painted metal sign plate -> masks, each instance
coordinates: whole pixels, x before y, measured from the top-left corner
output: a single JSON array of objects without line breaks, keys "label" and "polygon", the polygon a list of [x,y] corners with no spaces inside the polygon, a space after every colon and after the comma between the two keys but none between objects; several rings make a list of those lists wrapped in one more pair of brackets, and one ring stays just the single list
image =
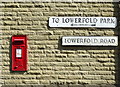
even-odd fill
[{"label": "painted metal sign plate", "polygon": [[116,17],[50,17],[49,20],[49,26],[52,27],[79,27],[77,28],[82,27],[89,27],[104,28],[115,28],[117,25],[117,21]]},{"label": "painted metal sign plate", "polygon": [[63,46],[67,46],[71,45],[69,46],[73,45],[77,46],[81,45],[86,46],[118,46],[118,36],[72,36],[74,37],[70,36],[64,36],[66,37],[62,37],[62,44]]}]

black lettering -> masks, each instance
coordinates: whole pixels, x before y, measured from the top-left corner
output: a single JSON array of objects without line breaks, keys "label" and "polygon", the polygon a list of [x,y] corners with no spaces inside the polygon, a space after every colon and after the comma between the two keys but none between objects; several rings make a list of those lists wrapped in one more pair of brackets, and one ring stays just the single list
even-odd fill
[{"label": "black lettering", "polygon": [[62,23],[65,23],[64,18],[62,18]]},{"label": "black lettering", "polygon": [[85,22],[85,18],[83,18],[82,21],[83,24]]},{"label": "black lettering", "polygon": [[115,23],[114,19],[111,18],[111,23]]},{"label": "black lettering", "polygon": [[100,21],[100,23],[106,23],[106,19],[105,18],[101,18]]},{"label": "black lettering", "polygon": [[114,43],[115,41],[115,39],[108,39],[108,41],[106,42],[110,43]]},{"label": "black lettering", "polygon": [[93,20],[93,23],[96,23],[98,21],[95,17]]},{"label": "black lettering", "polygon": [[67,39],[67,43],[70,43],[72,41],[69,39]]},{"label": "black lettering", "polygon": [[100,39],[100,43],[103,43],[103,39]]},{"label": "black lettering", "polygon": [[107,39],[104,39],[104,43],[107,43]]},{"label": "black lettering", "polygon": [[90,43],[90,39],[85,40],[88,42],[86,43]]},{"label": "black lettering", "polygon": [[68,18],[66,18],[65,21],[65,23],[68,23],[70,19]]},{"label": "black lettering", "polygon": [[109,18],[107,18],[107,23],[111,23]]},{"label": "black lettering", "polygon": [[65,44],[67,42],[66,38],[65,40]]},{"label": "black lettering", "polygon": [[81,23],[81,18],[80,19],[79,17],[78,22]]},{"label": "black lettering", "polygon": [[56,21],[54,19],[56,18],[51,18],[53,19],[53,23]]},{"label": "black lettering", "polygon": [[99,41],[96,39],[94,39],[94,43],[97,43]]},{"label": "black lettering", "polygon": [[76,42],[76,39],[71,39],[71,42],[74,43]]},{"label": "black lettering", "polygon": [[76,17],[75,19],[75,23],[78,23],[78,21]]},{"label": "black lettering", "polygon": [[115,43],[115,39],[111,39],[111,43]]},{"label": "black lettering", "polygon": [[74,19],[72,18],[69,19],[71,20],[69,21],[74,22]]},{"label": "black lettering", "polygon": [[78,44],[80,40],[80,39],[78,37],[77,42]]},{"label": "black lettering", "polygon": [[83,43],[83,39],[81,37],[80,42],[81,43]]},{"label": "black lettering", "polygon": [[86,18],[85,22],[88,23],[89,23],[89,18]]}]

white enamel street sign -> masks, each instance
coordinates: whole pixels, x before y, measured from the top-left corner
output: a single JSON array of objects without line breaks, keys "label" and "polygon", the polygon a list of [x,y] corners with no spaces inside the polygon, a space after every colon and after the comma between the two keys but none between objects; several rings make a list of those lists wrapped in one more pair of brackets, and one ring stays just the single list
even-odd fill
[{"label": "white enamel street sign", "polygon": [[79,27],[77,28],[84,27],[89,27],[104,28],[115,28],[117,25],[117,21],[116,17],[50,17],[49,20],[49,26],[52,27]]},{"label": "white enamel street sign", "polygon": [[64,36],[66,37],[62,37],[62,45],[65,46],[71,46],[72,45],[77,46],[81,45],[86,46],[118,46],[118,36]]}]

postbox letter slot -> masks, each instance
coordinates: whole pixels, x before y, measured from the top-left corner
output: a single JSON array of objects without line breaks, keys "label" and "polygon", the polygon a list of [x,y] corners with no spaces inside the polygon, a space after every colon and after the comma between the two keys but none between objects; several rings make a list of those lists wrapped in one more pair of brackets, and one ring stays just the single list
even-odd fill
[{"label": "postbox letter slot", "polygon": [[24,39],[15,39],[14,41],[17,43],[24,43]]}]

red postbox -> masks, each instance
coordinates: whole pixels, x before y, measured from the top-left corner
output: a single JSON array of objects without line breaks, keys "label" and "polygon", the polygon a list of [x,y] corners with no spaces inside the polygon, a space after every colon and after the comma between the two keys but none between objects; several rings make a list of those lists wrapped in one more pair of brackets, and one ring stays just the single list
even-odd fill
[{"label": "red postbox", "polygon": [[27,71],[27,36],[25,35],[13,35],[12,38],[12,71]]}]

